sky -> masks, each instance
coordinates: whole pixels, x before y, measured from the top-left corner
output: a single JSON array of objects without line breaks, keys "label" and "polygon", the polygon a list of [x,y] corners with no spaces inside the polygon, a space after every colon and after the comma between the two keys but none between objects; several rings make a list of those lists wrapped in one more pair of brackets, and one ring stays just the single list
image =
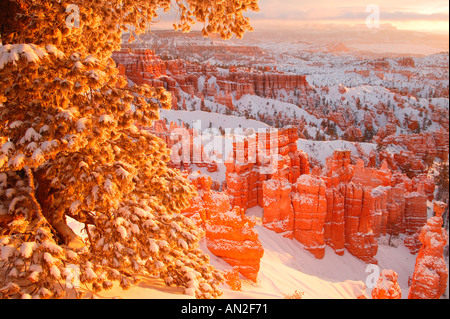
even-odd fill
[{"label": "sky", "polygon": [[430,32],[449,33],[449,6],[448,1],[434,0],[371,0],[367,1],[341,0],[259,0],[260,12],[247,14],[255,25],[265,23],[279,25],[283,25],[299,23],[320,24],[335,24],[366,25],[366,20],[369,19],[369,24],[374,27],[377,20],[380,26],[391,25],[399,29]]},{"label": "sky", "polygon": [[[259,0],[260,11],[256,13],[249,12],[245,15],[250,17],[252,25],[256,27],[277,27],[302,25],[340,25],[367,26],[366,21],[375,22],[381,27],[395,27],[396,29],[449,34],[449,1],[433,0],[368,0],[364,1],[356,0]],[[163,13],[162,18],[166,28],[173,25],[174,16],[164,17]],[[370,24],[373,28],[376,24]]]}]

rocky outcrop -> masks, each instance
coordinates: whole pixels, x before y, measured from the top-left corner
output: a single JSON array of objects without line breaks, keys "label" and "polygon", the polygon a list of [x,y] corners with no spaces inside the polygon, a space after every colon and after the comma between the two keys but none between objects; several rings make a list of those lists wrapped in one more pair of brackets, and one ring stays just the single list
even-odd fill
[{"label": "rocky outcrop", "polygon": [[336,150],[332,157],[327,159],[327,164],[323,176],[328,188],[326,192],[327,204],[327,215],[325,225],[325,241],[334,249],[337,254],[342,255],[345,247],[352,254],[364,261],[368,263],[377,263],[374,257],[377,253],[377,243],[371,227],[371,221],[373,209],[373,199],[370,186],[366,186],[352,181],[355,176],[355,170],[363,175],[358,175],[356,182],[364,181],[365,174],[361,173],[361,162],[357,168],[351,164],[350,151],[346,150]]},{"label": "rocky outcrop", "polygon": [[383,235],[390,234],[398,236],[404,227],[403,225],[404,221],[404,214],[406,201],[405,197],[406,191],[403,185],[397,185],[393,187],[389,186],[379,186],[372,190],[373,204],[373,208],[371,224],[374,233],[376,237]]},{"label": "rocky outcrop", "polygon": [[253,163],[225,163],[226,169],[226,176],[227,194],[229,195],[232,206],[238,206],[244,209],[252,208],[258,205],[258,195],[260,192],[261,184],[260,180],[261,176]]},{"label": "rocky outcrop", "polygon": [[[193,220],[199,227],[205,228],[206,222],[209,218],[211,207],[208,207],[204,199],[205,194],[211,193],[211,186],[213,182],[211,178],[206,176],[202,176],[199,171],[188,176],[191,182],[197,190],[198,195],[190,200],[190,207],[184,210],[182,213]],[[222,209],[227,209],[226,203]]]},{"label": "rocky outcrop", "polygon": [[359,184],[374,188],[381,186],[387,187],[391,185],[392,173],[388,166],[387,162],[384,160],[379,169],[365,167],[365,162],[361,159],[357,159],[356,163],[353,167],[353,176],[351,180],[356,184]]},{"label": "rocky outcrop", "polygon": [[404,58],[398,59],[396,62],[401,66],[405,67],[409,67],[414,68],[415,66],[415,62],[412,58],[408,57],[406,57]]},{"label": "rocky outcrop", "polygon": [[422,243],[422,247],[419,252],[417,257],[411,284],[409,292],[408,299],[439,299],[445,291],[447,285],[448,273],[448,269],[443,257],[443,250],[448,240],[448,234],[446,230],[442,228],[443,221],[442,214],[446,207],[446,204],[439,202],[435,202],[434,207],[436,216],[428,219],[427,223],[420,232],[419,239]]},{"label": "rocky outcrop", "polygon": [[378,280],[376,286],[372,290],[371,294],[373,299],[401,299],[402,293],[401,295],[401,290],[400,286],[397,281],[399,275],[395,271],[391,270],[383,270]]},{"label": "rocky outcrop", "polygon": [[190,171],[192,164],[206,168],[208,172],[212,173],[218,171],[218,165],[206,152],[203,145],[200,141],[199,135],[200,133],[195,129],[188,129],[183,125],[179,125],[173,122],[167,125],[164,121],[160,120],[154,122],[153,126],[147,129],[152,133],[165,141],[168,147],[172,151],[169,164],[171,167],[181,169],[184,171]]},{"label": "rocky outcrop", "polygon": [[364,126],[367,131],[373,131],[374,129],[374,122],[373,118],[369,112],[366,112],[364,115]]},{"label": "rocky outcrop", "polygon": [[448,131],[442,130],[431,132],[421,132],[420,134],[396,135],[387,133],[385,138],[379,139],[380,146],[385,147],[393,146],[400,147],[402,150],[392,155],[388,152],[384,151],[380,151],[380,160],[387,159],[390,169],[395,170],[399,167],[412,178],[416,177],[422,174],[426,174],[426,169],[431,162],[437,157],[444,161],[448,161],[449,147],[449,138]]},{"label": "rocky outcrop", "polygon": [[215,213],[211,213],[207,222],[206,229],[206,241],[208,249],[215,255],[222,258],[231,265],[237,268],[242,275],[255,282],[257,281],[257,277],[260,267],[260,260],[264,254],[264,250],[262,245],[258,238],[258,234],[254,228],[255,221],[245,216],[244,210],[238,207],[234,207],[231,211]]},{"label": "rocky outcrop", "polygon": [[132,81],[137,84],[148,84],[152,86],[162,86],[163,82],[157,79],[166,74],[166,64],[155,54],[154,50],[146,49],[135,49],[133,50],[123,49],[113,53],[113,58],[116,63],[122,65],[125,70],[125,75]]},{"label": "rocky outcrop", "polygon": [[358,141],[362,141],[363,137],[363,135],[360,128],[359,128],[352,125],[347,128],[342,137],[346,140],[349,141],[353,142]]},{"label": "rocky outcrop", "polygon": [[232,270],[228,270],[223,272],[223,275],[225,279],[225,282],[230,288],[231,289],[235,291],[240,291],[242,287],[242,285],[241,281],[239,277],[239,270],[237,267],[233,267],[233,269]]},{"label": "rocky outcrop", "polygon": [[433,178],[429,178],[426,174],[422,174],[417,176],[412,180],[413,188],[413,190],[417,191],[422,190],[423,192],[427,197],[429,201],[433,201],[434,197],[434,193],[436,188],[436,186],[435,182]]},{"label": "rocky outcrop", "polygon": [[333,187],[337,186],[342,183],[349,183],[352,179],[354,175],[354,168],[351,164],[351,151],[349,150],[341,149],[334,152],[333,156],[326,159],[326,168],[323,174],[323,176],[327,184],[327,187]]},{"label": "rocky outcrop", "polygon": [[343,256],[345,252],[345,201],[344,192],[338,187],[329,187],[326,189],[327,209],[327,214],[325,219],[324,230],[324,237],[326,244],[332,248],[336,254]]},{"label": "rocky outcrop", "polygon": [[[296,94],[314,91],[306,80],[306,76],[287,74],[273,70],[258,71],[233,67],[226,73],[220,72],[217,67],[206,64],[190,63],[179,59],[163,61],[160,57],[156,55],[154,50],[133,48],[124,48],[113,53],[113,59],[120,68],[122,75],[126,75],[128,79],[138,84],[147,84],[154,87],[163,87],[172,93],[175,101],[181,99],[179,89],[192,96],[203,98],[207,97],[216,102],[224,105],[234,111],[234,99],[238,100],[244,95],[249,94],[269,98],[277,98],[284,94],[290,95],[293,91]],[[200,76],[205,78],[204,85],[200,87],[199,82]],[[172,107],[178,108],[175,102]]]},{"label": "rocky outcrop", "polygon": [[371,211],[373,204],[373,199],[371,195],[371,189],[363,186],[352,183],[345,185],[344,217],[345,225],[345,241],[347,250],[353,255],[367,263],[376,264],[377,262],[374,257],[377,253],[378,245],[370,225]]},{"label": "rocky outcrop", "polygon": [[[266,140],[263,135],[257,135],[256,142],[263,147],[257,148],[255,161],[249,161],[249,141],[244,142],[244,162],[234,161],[226,164],[226,193],[217,193],[211,189],[220,189],[207,180],[193,179],[199,193],[185,213],[204,229],[209,229],[210,242],[221,239],[210,237],[217,233],[224,240],[232,240],[219,230],[228,226],[233,233],[247,233],[246,227],[250,227],[241,211],[260,205],[264,210],[263,222],[264,226],[298,241],[319,259],[323,257],[325,244],[331,247],[341,256],[346,250],[366,262],[374,263],[377,250],[376,237],[384,235],[406,234],[405,245],[415,254],[421,245],[420,232],[427,221],[427,201],[433,201],[435,182],[426,176],[427,169],[436,157],[448,161],[448,110],[430,104],[429,110],[420,105],[425,116],[408,115],[401,123],[391,106],[400,109],[408,107],[408,99],[392,91],[394,97],[388,103],[381,102],[367,108],[359,97],[351,98],[351,90],[342,85],[337,87],[338,99],[331,107],[321,105],[320,94],[315,95],[305,76],[286,74],[271,68],[261,69],[230,67],[227,72],[207,63],[192,63],[177,59],[163,61],[151,50],[134,49],[130,51],[125,49],[113,54],[121,75],[126,75],[130,81],[140,84],[145,83],[155,87],[163,87],[172,93],[173,108],[186,109],[186,93],[202,100],[201,109],[206,111],[205,100],[222,104],[230,110],[238,112],[234,104],[244,95],[249,94],[286,101],[296,104],[318,118],[327,119],[341,128],[341,137],[356,141],[370,138],[377,133],[373,140],[380,146],[366,158],[360,145],[355,143],[361,160],[351,156],[349,150],[338,150],[328,159],[324,169],[309,167],[316,162],[297,148],[298,132],[303,132],[308,123],[304,117],[299,119],[296,127],[281,129],[274,139]],[[163,139],[173,151],[170,166],[189,171],[193,163],[212,172],[217,171],[217,164],[210,161],[202,146],[195,143],[196,131],[172,123],[168,125],[158,120],[150,131]],[[391,68],[388,61],[375,61],[373,65],[354,71],[364,76],[373,76],[374,70],[383,71]],[[277,124],[292,123],[292,119],[280,111],[278,115],[260,114],[258,120]],[[424,125],[426,118],[443,127],[439,131],[410,134],[398,134],[400,128],[405,131],[416,131]],[[277,157],[277,166],[273,172],[267,172],[267,158],[272,155]],[[407,68],[414,67],[414,59],[398,60],[398,65]],[[188,133],[175,139],[172,133],[178,128]],[[330,87],[316,87],[319,92],[330,92]],[[412,75],[408,70],[395,71],[408,77]],[[277,141],[277,152],[271,152],[273,140]],[[230,254],[229,259],[239,267],[239,262]],[[245,48],[232,48],[248,55]],[[189,149],[189,158],[183,157],[185,149]],[[218,245],[210,244],[221,255]],[[354,103],[361,114],[355,114]],[[380,122],[380,115],[387,119]],[[215,52],[226,56],[227,52]],[[236,159],[237,150],[235,145],[234,155]]]},{"label": "rocky outcrop", "polygon": [[[272,201],[282,196],[289,201],[289,190],[295,182],[299,176],[310,173],[309,160],[307,154],[297,149],[297,143],[298,137],[296,127],[286,127],[273,134],[260,132],[256,134],[256,138],[253,142],[247,139],[240,142],[240,147],[236,142],[234,145],[232,161],[225,162],[226,170],[227,191],[233,206],[238,206],[245,209],[251,208],[257,206],[266,207],[272,213],[282,209],[273,204],[273,211],[271,211]],[[250,142],[254,147],[253,152],[248,151],[248,146]],[[281,170],[284,171],[275,177],[274,174]],[[280,185],[280,190],[276,191],[274,190]],[[253,159],[249,158],[252,152]],[[274,192],[270,192],[272,188]]]},{"label": "rocky outcrop", "polygon": [[[350,151],[344,149],[338,150],[328,159],[324,170],[316,169],[311,172],[308,156],[297,148],[297,130],[293,127],[288,127],[273,135],[258,132],[255,142],[242,138],[235,141],[233,151],[234,161],[226,161],[226,200],[215,194],[216,202],[207,204],[212,185],[204,177],[192,179],[198,190],[204,194],[193,199],[190,208],[185,211],[198,225],[206,227],[212,211],[229,212],[237,216],[242,215],[231,208],[238,207],[245,210],[259,205],[264,208],[263,222],[264,226],[297,241],[318,258],[323,258],[325,245],[332,247],[337,254],[343,255],[346,250],[367,263],[376,263],[377,245],[376,238],[384,234],[397,235],[404,233],[408,235],[405,244],[414,253],[420,245],[418,241],[418,232],[426,222],[427,210],[427,200],[431,198],[434,186],[426,176],[420,174],[413,181],[404,174],[391,172],[388,162],[384,161],[379,169],[366,167],[364,161],[358,158],[353,165]],[[188,136],[187,148],[192,151],[197,149],[193,142],[197,134],[193,129],[188,130],[173,123],[168,126],[163,121],[157,121],[151,131],[163,139],[172,147],[181,141],[182,136],[175,140],[170,133],[181,128]],[[217,170],[217,164],[211,163],[200,144],[197,152],[191,152],[187,163],[182,162],[178,167],[189,170],[192,162],[211,171]],[[271,170],[267,170],[267,160],[276,156],[277,160]],[[251,162],[249,146],[252,142],[258,144]],[[181,148],[176,155],[181,159],[183,154]],[[214,208],[218,203],[223,206],[218,208]],[[221,218],[217,218],[217,223],[222,223]]]},{"label": "rocky outcrop", "polygon": [[[208,195],[193,199],[190,209],[198,223],[206,225],[205,221],[211,219],[210,211],[230,212],[232,207],[239,207],[243,211],[233,210],[232,216],[244,216],[242,212],[258,205],[262,207],[264,212],[262,220],[265,227],[299,242],[318,259],[323,258],[325,251],[325,245],[332,247],[336,254],[343,255],[345,250],[367,263],[377,264],[376,256],[378,250],[377,237],[388,234],[398,236],[401,232],[409,236],[405,243],[413,252],[417,244],[417,233],[426,223],[428,197],[425,193],[426,180],[421,177],[415,183],[404,174],[391,172],[386,161],[378,169],[365,167],[364,161],[357,159],[353,165],[350,150],[338,150],[329,158],[323,171],[316,169],[310,171],[307,156],[297,149],[295,129],[286,128],[270,139],[267,134],[258,135],[256,139],[260,146],[255,155],[258,160],[248,164],[249,152],[244,151],[243,161],[234,160],[226,162],[226,200],[222,200],[218,195],[208,204]],[[275,150],[277,161],[272,164],[273,171],[265,171],[267,163],[258,155],[268,155],[268,150]],[[234,154],[235,158],[241,150],[237,147],[240,142],[247,148],[249,141],[243,140],[235,144]],[[205,180],[196,187],[201,190],[211,188]],[[223,218],[219,217],[215,223],[221,224]],[[278,146],[272,149],[275,138]],[[215,207],[224,203],[220,209]]]},{"label": "rocky outcrop", "polygon": [[[224,193],[216,192],[211,190],[212,181],[211,177],[202,175],[198,172],[187,175],[193,184],[197,189],[199,195],[192,200],[192,206],[183,212],[186,215],[195,221],[205,229],[206,233],[206,244],[211,253],[223,259],[239,271],[239,273],[251,280],[256,282],[260,266],[260,260],[264,253],[263,246],[259,240],[257,231],[253,228],[257,222],[253,219],[245,216],[244,209],[237,207],[231,208],[229,197]],[[238,285],[235,281],[232,285]]]},{"label": "rocky outcrop", "polygon": [[[351,164],[350,152],[346,150],[338,150],[327,161],[327,165],[321,176],[326,183],[327,214],[325,219],[324,228],[325,243],[334,249],[337,254],[344,255],[345,249],[365,262],[376,263],[375,257],[377,253],[377,237],[388,234],[398,236],[401,232],[409,236],[405,243],[414,251],[417,246],[414,235],[426,222],[428,197],[425,192],[425,185],[430,181],[422,177],[415,183],[404,174],[398,173],[392,173],[388,166],[387,162],[383,162],[379,169],[371,168],[366,168],[362,160],[357,160],[355,165]],[[433,187],[429,186],[428,193]]]},{"label": "rocky outcrop", "polygon": [[263,182],[264,213],[263,222],[264,226],[285,236],[299,241],[318,258],[323,258],[324,244],[332,247],[337,254],[342,255],[347,251],[367,263],[377,263],[375,256],[378,250],[377,237],[387,234],[397,236],[402,233],[412,236],[407,242],[413,251],[415,233],[425,224],[427,212],[427,197],[424,193],[424,183],[419,184],[418,189],[408,177],[398,173],[392,174],[385,161],[380,169],[366,168],[362,160],[357,160],[356,165],[351,164],[351,155],[349,150],[337,150],[332,157],[328,158],[326,166],[322,174],[319,170],[313,170],[314,174],[302,174],[295,183],[291,183],[288,177],[290,172],[288,166],[281,164],[276,173]]},{"label": "rocky outcrop", "polygon": [[425,194],[417,192],[412,192],[405,195],[405,209],[404,216],[405,222],[404,231],[407,235],[411,235],[419,230],[426,224],[427,220],[427,197]]},{"label": "rocky outcrop", "polygon": [[290,92],[299,91],[305,92],[312,89],[306,81],[306,76],[300,75],[292,75],[272,72],[262,73],[251,73],[239,71],[235,72],[230,72],[228,80],[237,84],[238,89],[236,90],[238,94],[236,98],[239,99],[242,95],[254,93],[256,95],[268,98],[275,98],[278,94],[279,91],[284,90],[289,94]]},{"label": "rocky outcrop", "polygon": [[292,239],[294,234],[294,208],[293,208],[290,195],[292,191],[292,185],[283,173],[277,173],[270,179],[263,182],[263,208],[264,210],[263,223],[265,227],[279,233],[283,233],[285,237]]},{"label": "rocky outcrop", "polygon": [[297,179],[295,186],[295,190],[291,195],[292,205],[294,212],[294,226],[293,237],[299,242],[318,259],[322,259],[325,254],[325,247],[324,226],[327,213],[327,200],[325,192],[326,190],[325,182],[320,178],[309,175],[303,175]]}]

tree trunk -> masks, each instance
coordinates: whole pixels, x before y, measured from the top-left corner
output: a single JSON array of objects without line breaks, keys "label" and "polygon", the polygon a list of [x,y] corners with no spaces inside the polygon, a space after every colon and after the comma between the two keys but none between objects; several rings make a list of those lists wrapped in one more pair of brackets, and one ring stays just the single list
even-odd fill
[{"label": "tree trunk", "polygon": [[46,178],[45,169],[39,169],[34,174],[36,188],[35,195],[36,199],[41,207],[42,213],[43,215],[52,226],[63,243],[74,249],[84,247],[85,245],[82,239],[74,233],[74,232],[66,223],[65,215],[59,213],[57,214],[53,205],[54,199],[53,195],[56,190],[51,187],[51,181]]},{"label": "tree trunk", "polygon": [[6,227],[8,223],[9,223],[13,220],[13,216],[8,214],[4,214],[6,215],[0,215],[0,227]]},{"label": "tree trunk", "polygon": [[17,14],[25,13],[28,6],[23,0],[0,0],[0,40],[3,45],[10,44],[11,37],[14,33],[18,32],[26,26],[27,22],[22,19],[17,19]]}]

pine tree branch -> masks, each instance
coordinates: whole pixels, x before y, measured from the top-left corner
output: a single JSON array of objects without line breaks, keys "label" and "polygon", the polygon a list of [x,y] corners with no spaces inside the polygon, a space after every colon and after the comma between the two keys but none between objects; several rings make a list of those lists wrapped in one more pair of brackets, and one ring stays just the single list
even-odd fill
[{"label": "pine tree branch", "polygon": [[[0,215],[0,225],[1,227],[6,227],[6,225],[10,223],[12,220],[13,222],[13,216],[8,214],[3,214],[5,215]],[[3,225],[4,223],[4,226]]]},{"label": "pine tree branch", "polygon": [[88,236],[88,237],[90,244],[91,249],[94,251],[96,250],[95,246],[93,242],[92,237],[89,230],[89,225],[85,224],[85,229]]},{"label": "pine tree branch", "polygon": [[61,220],[57,220],[52,223],[46,218],[42,212],[41,206],[35,196],[34,176],[33,172],[27,165],[24,169],[28,177],[30,192],[27,194],[33,204],[35,212],[38,218],[38,222],[34,228],[37,228],[41,225],[45,223],[57,237],[63,240],[65,244],[72,248],[81,248],[85,246],[83,242],[80,237],[76,235],[73,231],[65,222]]}]

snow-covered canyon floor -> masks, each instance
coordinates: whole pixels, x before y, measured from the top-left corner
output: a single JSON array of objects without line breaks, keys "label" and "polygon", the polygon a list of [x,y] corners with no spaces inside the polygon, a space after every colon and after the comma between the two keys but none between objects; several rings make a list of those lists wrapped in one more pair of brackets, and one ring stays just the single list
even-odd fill
[{"label": "snow-covered canyon floor", "polygon": [[[392,269],[398,273],[398,282],[402,290],[402,299],[406,299],[408,295],[408,278],[413,274],[416,256],[409,253],[401,238],[389,246],[387,237],[379,237],[378,262],[378,267],[369,266],[346,251],[343,256],[339,256],[327,245],[325,256],[322,260],[318,260],[297,241],[286,238],[264,227],[259,223],[255,226],[264,247],[264,255],[261,261],[258,282],[254,283],[241,276],[242,286],[241,291],[233,291],[225,283],[221,287],[223,299],[282,299],[296,291],[304,293],[302,299],[354,299],[361,297],[371,298],[371,289],[366,284],[374,283],[378,278],[377,272],[386,269]],[[193,297],[184,295],[181,288],[165,286],[162,280],[155,278],[145,278],[140,284],[126,291],[122,291],[120,287],[116,286],[112,290],[100,293],[98,297],[103,298],[146,299],[189,299]],[[201,239],[201,248],[210,255],[212,265],[221,270],[233,268],[224,261],[210,253],[206,245],[205,239]],[[261,208],[257,207],[249,210],[247,214],[260,218],[262,213]]]}]

